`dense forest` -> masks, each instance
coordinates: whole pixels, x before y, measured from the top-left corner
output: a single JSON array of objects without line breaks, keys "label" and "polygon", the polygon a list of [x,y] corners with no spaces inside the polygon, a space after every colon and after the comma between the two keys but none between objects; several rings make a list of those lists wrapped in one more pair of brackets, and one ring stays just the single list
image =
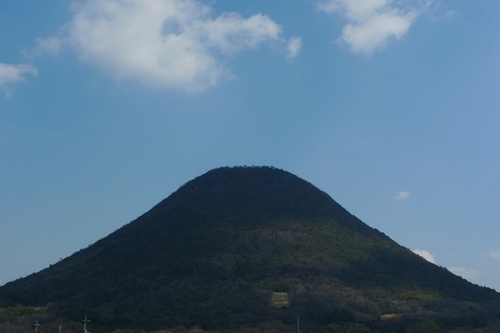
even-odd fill
[{"label": "dense forest", "polygon": [[[301,332],[500,332],[500,296],[495,290],[474,285],[442,268],[428,262],[396,243],[380,231],[370,227],[348,212],[326,194],[307,182],[285,171],[269,167],[236,167],[215,169],[187,183],[139,218],[86,248],[40,272],[0,287],[0,332],[32,332],[35,320],[41,323],[39,332],[55,332],[59,324],[70,332],[80,332],[84,316],[91,318],[90,332],[196,332],[207,331],[248,332],[289,332],[295,329],[299,317]],[[282,303],[272,301],[279,294]]]}]

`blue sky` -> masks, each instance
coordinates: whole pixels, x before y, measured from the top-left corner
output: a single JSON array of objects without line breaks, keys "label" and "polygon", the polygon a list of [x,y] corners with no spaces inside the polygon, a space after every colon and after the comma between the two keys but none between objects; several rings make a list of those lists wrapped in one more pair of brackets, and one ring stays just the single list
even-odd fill
[{"label": "blue sky", "polygon": [[31,274],[91,244],[138,217],[189,180],[213,168],[228,165],[271,165],[291,172],[313,183],[366,223],[382,231],[397,242],[477,284],[500,290],[500,149],[500,41],[499,0],[301,0],[293,1],[97,0],[25,2],[0,0],[0,284]]}]

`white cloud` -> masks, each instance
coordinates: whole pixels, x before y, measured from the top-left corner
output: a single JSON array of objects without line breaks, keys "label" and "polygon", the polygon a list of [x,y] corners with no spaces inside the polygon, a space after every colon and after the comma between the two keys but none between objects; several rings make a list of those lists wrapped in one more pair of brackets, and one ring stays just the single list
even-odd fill
[{"label": "white cloud", "polygon": [[403,0],[399,1],[393,0],[328,0],[321,2],[317,7],[325,13],[334,13],[342,16],[347,20],[347,24],[342,28],[342,35],[336,40],[342,44],[346,44],[354,52],[369,54],[385,46],[390,39],[401,39],[408,31],[411,26],[424,8],[429,5],[431,1],[413,1]]},{"label": "white cloud", "polygon": [[491,258],[496,260],[500,260],[500,249],[498,250],[494,250],[490,251],[489,256]]},{"label": "white cloud", "polygon": [[400,191],[396,197],[396,199],[400,200],[404,200],[410,197],[412,195],[409,192],[405,191],[401,191],[401,193]]},{"label": "white cloud", "polygon": [[288,53],[287,58],[290,59],[294,59],[298,54],[299,53],[302,46],[302,41],[300,37],[293,37],[289,40],[288,45]]},{"label": "white cloud", "polygon": [[[217,85],[222,79],[231,77],[231,73],[221,63],[220,57],[231,55],[242,50],[256,47],[261,43],[269,41],[286,42],[281,36],[281,27],[267,16],[260,14],[245,18],[235,13],[225,13],[215,18],[211,18],[211,8],[195,0],[88,0],[73,5],[74,17],[67,27],[70,42],[77,50],[82,59],[97,64],[118,79],[134,79],[151,86],[175,88],[191,91],[201,91],[209,87]],[[288,47],[289,57],[296,56],[300,45],[297,39],[292,39]]]},{"label": "white cloud", "polygon": [[25,76],[28,75],[34,75],[34,76],[38,75],[38,70],[34,66],[27,64],[10,64],[0,63],[0,88],[4,88],[7,95],[10,94],[6,87],[8,84],[17,82],[21,81],[25,81]]},{"label": "white cloud", "polygon": [[414,252],[414,253],[422,257],[426,260],[434,264],[436,264],[435,257],[429,251],[425,250],[416,249],[412,251]]},{"label": "white cloud", "polygon": [[478,278],[483,274],[479,272],[478,271],[466,269],[464,266],[458,267],[453,266],[448,268],[448,270],[454,274],[462,277],[470,281]]},{"label": "white cloud", "polygon": [[52,36],[53,37],[45,38],[36,38],[36,45],[33,51],[32,52],[33,55],[38,56],[42,55],[47,54],[51,56],[56,56],[59,52],[61,48],[61,41],[59,38]]}]

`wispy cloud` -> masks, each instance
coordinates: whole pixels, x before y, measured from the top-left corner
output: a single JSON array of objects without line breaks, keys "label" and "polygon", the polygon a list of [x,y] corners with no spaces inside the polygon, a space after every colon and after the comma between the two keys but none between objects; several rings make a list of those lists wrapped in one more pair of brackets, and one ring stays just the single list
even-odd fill
[{"label": "wispy cloud", "polygon": [[34,49],[27,55],[36,56],[46,55],[55,56],[60,52],[62,41],[58,38],[53,36],[46,38],[36,38],[36,45]]},{"label": "wispy cloud", "polygon": [[500,260],[500,249],[498,250],[494,250],[490,251],[489,256],[491,258],[496,260]]},{"label": "wispy cloud", "polygon": [[411,195],[409,192],[405,191],[401,191],[401,193],[400,191],[396,197],[397,200],[404,200],[408,199]]},{"label": "wispy cloud", "polygon": [[222,63],[223,57],[232,55],[242,50],[255,48],[262,43],[272,41],[288,45],[288,58],[293,58],[299,53],[301,43],[300,38],[293,38],[287,42],[281,35],[282,27],[267,16],[260,14],[245,18],[236,13],[225,13],[213,19],[211,7],[194,0],[88,0],[79,2],[73,6],[74,17],[66,27],[70,42],[77,50],[82,59],[96,64],[118,79],[134,79],[151,86],[174,88],[189,91],[201,91],[216,85],[223,79],[231,78],[232,74]]},{"label": "wispy cloud", "polygon": [[414,249],[413,252],[418,255],[422,257],[426,260],[434,264],[436,264],[435,257],[430,252],[426,250]]},{"label": "wispy cloud", "polygon": [[300,37],[293,37],[289,40],[288,45],[288,53],[287,58],[290,59],[294,59],[299,53],[302,46],[302,41]]},{"label": "wispy cloud", "polygon": [[463,266],[459,267],[452,266],[447,269],[452,272],[454,274],[462,277],[467,280],[471,281],[476,279],[480,277],[482,274],[481,272],[475,270],[471,270],[467,269]]},{"label": "wispy cloud", "polygon": [[27,64],[10,64],[0,63],[0,89],[4,89],[4,90],[8,97],[10,94],[10,92],[8,89],[8,85],[16,82],[25,81],[25,76],[28,75],[34,75],[34,76],[38,75],[38,70],[34,66]]},{"label": "wispy cloud", "polygon": [[352,51],[361,53],[370,54],[386,45],[390,39],[394,39],[399,40],[406,34],[421,12],[432,1],[384,0],[327,0],[319,3],[318,8],[325,13],[334,13],[343,17],[348,21],[342,29],[342,34],[337,40],[339,43],[347,45]]}]

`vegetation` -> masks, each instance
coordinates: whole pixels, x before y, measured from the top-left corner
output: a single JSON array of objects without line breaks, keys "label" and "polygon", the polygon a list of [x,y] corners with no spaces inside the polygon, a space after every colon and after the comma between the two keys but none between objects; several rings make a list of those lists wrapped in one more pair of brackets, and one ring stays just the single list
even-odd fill
[{"label": "vegetation", "polygon": [[[500,297],[494,290],[474,285],[442,268],[426,261],[350,214],[326,194],[307,182],[287,172],[273,168],[239,167],[215,169],[189,182],[145,214],[105,238],[40,272],[0,287],[0,303],[5,307],[0,314],[0,332],[30,332],[37,317],[53,329],[59,321],[74,326],[87,315],[92,319],[92,332],[136,333],[144,331],[198,333],[203,331],[252,332],[289,332],[295,330],[296,317],[301,317],[301,332],[420,332],[465,331],[500,332]],[[270,306],[272,292],[287,292],[290,306],[282,308]],[[35,307],[44,308],[43,313],[33,313]]]}]

